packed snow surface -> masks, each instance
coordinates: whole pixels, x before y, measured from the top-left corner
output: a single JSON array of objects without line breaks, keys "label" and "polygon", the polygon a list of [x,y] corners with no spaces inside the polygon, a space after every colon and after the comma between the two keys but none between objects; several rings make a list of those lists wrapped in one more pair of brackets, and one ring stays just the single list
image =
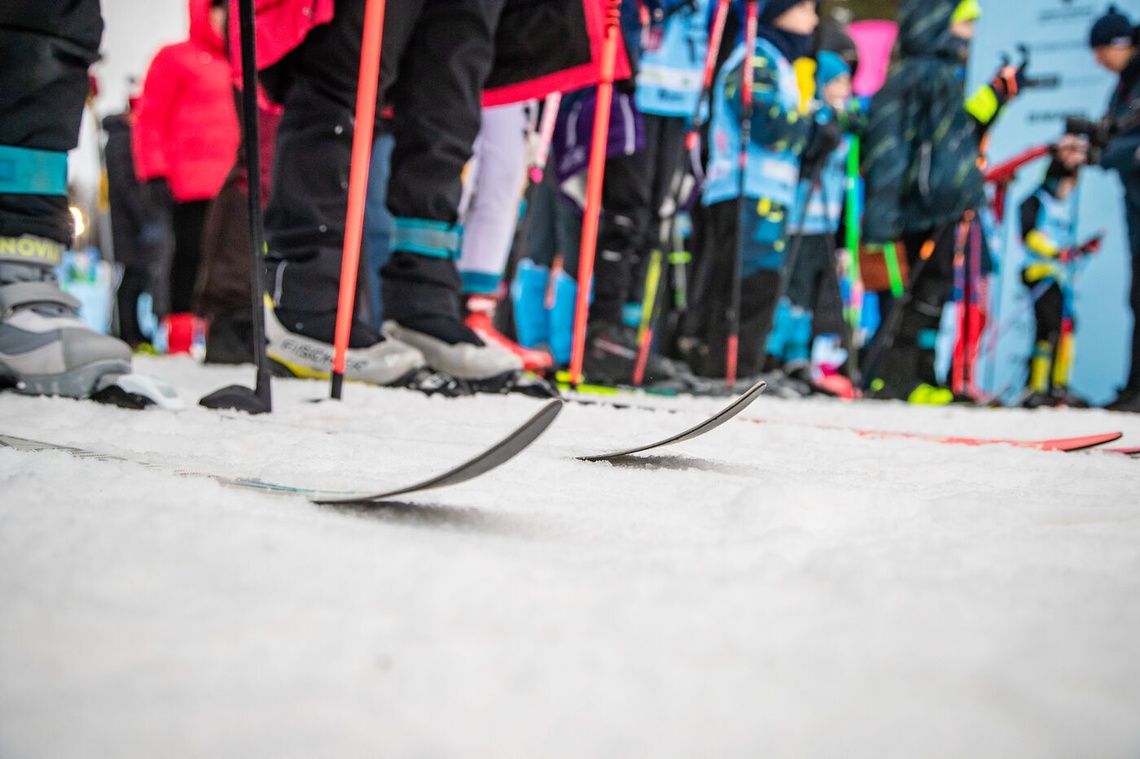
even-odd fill
[{"label": "packed snow surface", "polygon": [[843,428],[1031,439],[1121,430],[1124,444],[1140,445],[1140,416],[1090,411],[946,409],[762,397],[740,417],[702,438],[619,463],[588,463],[574,458],[659,438],[689,426],[725,403],[723,399],[654,399],[670,413],[569,403],[544,436],[510,463],[475,481],[370,508],[317,506],[304,499],[236,489],[174,469],[329,488],[388,488],[416,481],[464,460],[539,409],[539,401],[513,395],[450,400],[351,384],[334,403],[324,382],[274,381],[275,413],[260,417],[199,409],[196,398],[229,383],[252,384],[251,367],[216,368],[175,357],[136,360],[136,368],[175,382],[189,403],[183,412],[134,412],[68,400],[0,394],[0,432],[144,459],[161,467],[0,448],[0,757],[341,757],[925,757],[1140,757],[1140,462],[1118,454],[1041,452],[1005,446],[964,447],[910,439],[869,439]]}]

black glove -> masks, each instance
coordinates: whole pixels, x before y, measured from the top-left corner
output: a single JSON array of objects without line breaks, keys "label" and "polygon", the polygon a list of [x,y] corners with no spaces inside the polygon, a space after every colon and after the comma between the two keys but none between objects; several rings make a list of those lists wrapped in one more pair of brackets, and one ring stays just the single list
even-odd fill
[{"label": "black glove", "polygon": [[802,157],[803,173],[807,176],[812,176],[815,168],[823,163],[827,158],[839,145],[843,137],[843,130],[838,120],[833,117],[824,122],[816,122],[810,135]]}]

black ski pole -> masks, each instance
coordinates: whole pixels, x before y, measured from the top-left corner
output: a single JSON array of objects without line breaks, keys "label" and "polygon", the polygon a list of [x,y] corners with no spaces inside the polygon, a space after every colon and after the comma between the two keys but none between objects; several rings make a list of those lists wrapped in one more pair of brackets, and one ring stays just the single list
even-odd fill
[{"label": "black ski pole", "polygon": [[820,160],[812,168],[809,180],[808,191],[803,204],[803,210],[800,220],[800,224],[793,237],[779,269],[776,289],[772,303],[767,315],[763,322],[759,338],[759,344],[762,350],[766,350],[766,346],[774,326],[775,314],[781,300],[785,297],[799,254],[805,234],[804,225],[806,218],[807,209],[814,197],[822,170],[824,161]]},{"label": "black ski pole", "polygon": [[231,408],[257,414],[272,411],[271,379],[266,352],[264,312],[264,286],[262,278],[264,238],[261,208],[261,179],[259,125],[257,97],[254,0],[239,0],[240,57],[242,66],[242,137],[247,175],[249,230],[251,249],[250,265],[251,281],[252,335],[256,369],[256,382],[254,390],[238,385],[230,385],[202,398],[198,403],[207,408]]}]

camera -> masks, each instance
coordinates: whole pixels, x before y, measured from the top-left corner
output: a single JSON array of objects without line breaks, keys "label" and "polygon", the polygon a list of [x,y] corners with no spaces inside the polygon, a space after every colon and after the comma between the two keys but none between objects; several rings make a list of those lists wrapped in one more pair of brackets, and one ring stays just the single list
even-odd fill
[{"label": "camera", "polygon": [[1109,118],[1094,120],[1078,117],[1067,117],[1065,124],[1065,133],[1086,137],[1090,143],[1090,147],[1097,150],[1103,150],[1113,135],[1113,124]]}]

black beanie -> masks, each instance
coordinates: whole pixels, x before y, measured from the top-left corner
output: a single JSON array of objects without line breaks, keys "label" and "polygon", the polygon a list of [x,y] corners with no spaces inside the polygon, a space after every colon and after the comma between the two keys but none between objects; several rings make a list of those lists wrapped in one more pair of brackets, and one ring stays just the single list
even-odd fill
[{"label": "black beanie", "polygon": [[758,17],[758,22],[760,25],[771,26],[774,21],[785,12],[804,0],[767,0],[763,5]]},{"label": "black beanie", "polygon": [[1106,13],[1095,21],[1089,32],[1089,46],[1093,48],[1105,46],[1120,47],[1126,47],[1134,44],[1134,32],[1133,27],[1128,17],[1121,13],[1115,5],[1110,5]]}]

